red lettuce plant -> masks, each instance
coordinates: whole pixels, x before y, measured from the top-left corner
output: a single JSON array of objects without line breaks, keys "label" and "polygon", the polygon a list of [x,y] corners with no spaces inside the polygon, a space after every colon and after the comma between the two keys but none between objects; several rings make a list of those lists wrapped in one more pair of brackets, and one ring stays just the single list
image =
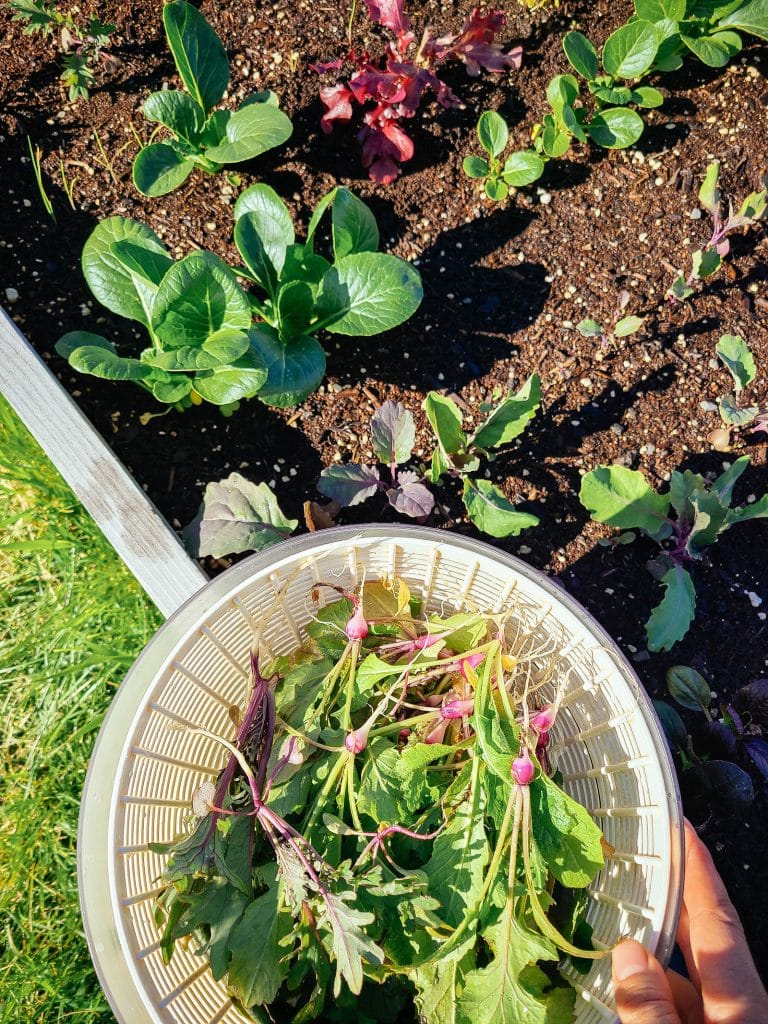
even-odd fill
[{"label": "red lettuce plant", "polygon": [[427,27],[415,53],[410,53],[415,37],[403,8],[404,0],[365,0],[372,21],[390,30],[396,38],[387,43],[384,54],[373,59],[368,52],[357,52],[351,44],[346,57],[312,67],[319,73],[340,70],[347,62],[356,68],[347,80],[321,89],[319,95],[326,109],[321,120],[322,131],[331,133],[334,121],[351,121],[355,103],[366,108],[358,138],[362,145],[362,161],[373,181],[389,184],[397,177],[401,164],[413,157],[414,143],[402,126],[402,119],[414,117],[425,91],[432,89],[440,105],[446,108],[461,107],[461,101],[438,76],[435,69],[448,60],[464,62],[468,75],[477,76],[483,70],[498,73],[521,66],[522,49],[517,47],[505,54],[494,40],[507,18],[498,10],[485,15],[475,7],[460,32],[437,37]]}]

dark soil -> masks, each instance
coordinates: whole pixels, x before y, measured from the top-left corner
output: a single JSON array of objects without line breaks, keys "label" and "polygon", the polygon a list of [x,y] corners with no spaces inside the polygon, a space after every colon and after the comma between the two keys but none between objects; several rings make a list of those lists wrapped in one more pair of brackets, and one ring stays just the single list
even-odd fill
[{"label": "dark soil", "polygon": [[[654,697],[663,695],[665,670],[672,664],[693,664],[721,698],[767,672],[768,547],[764,520],[746,524],[721,538],[708,563],[694,569],[698,604],[696,624],[671,654],[648,655],[642,626],[661,594],[644,566],[653,546],[642,543],[610,549],[596,542],[610,532],[590,521],[577,499],[580,475],[599,463],[620,462],[643,471],[660,486],[674,467],[715,473],[734,456],[713,453],[705,439],[719,417],[702,405],[728,390],[730,378],[712,357],[721,333],[744,335],[762,368],[768,367],[768,276],[764,230],[736,238],[725,269],[687,304],[672,307],[663,297],[677,270],[690,267],[690,253],[708,238],[707,216],[698,217],[697,188],[710,159],[721,159],[723,191],[740,200],[768,170],[767,47],[752,42],[730,67],[717,72],[693,63],[659,83],[669,94],[663,109],[648,113],[649,127],[636,149],[625,152],[575,150],[550,166],[539,184],[501,207],[489,203],[461,170],[462,158],[477,149],[473,128],[480,111],[491,106],[506,114],[518,149],[543,111],[546,82],[565,67],[559,40],[575,23],[599,42],[632,11],[630,2],[565,3],[554,15],[529,14],[513,0],[499,0],[509,18],[504,41],[524,44],[524,68],[508,76],[470,79],[459,66],[446,75],[467,109],[446,111],[429,102],[410,126],[417,152],[396,184],[377,188],[365,177],[353,129],[319,130],[318,78],[308,65],[343,54],[347,5],[327,2],[202,3],[231,56],[233,100],[259,89],[275,89],[296,127],[289,144],[238,170],[244,186],[263,179],[280,191],[303,226],[319,197],[338,181],[350,186],[373,206],[387,250],[417,262],[426,286],[423,306],[405,327],[373,340],[326,340],[329,357],[327,383],[298,409],[276,412],[253,400],[228,420],[209,406],[142,421],[163,409],[136,387],[76,376],[52,350],[57,337],[70,329],[96,329],[134,352],[144,347],[132,325],[111,316],[89,295],[78,266],[83,243],[99,219],[116,213],[148,222],[178,256],[205,247],[233,261],[231,205],[237,192],[224,177],[192,176],[179,191],[154,201],[137,195],[129,177],[138,139],[149,136],[140,108],[147,93],[173,80],[174,68],[162,34],[160,5],[151,1],[84,3],[81,9],[117,23],[118,73],[100,74],[90,102],[67,103],[54,44],[24,35],[0,8],[0,121],[2,176],[0,290],[17,289],[12,316],[166,517],[178,528],[193,517],[206,483],[236,470],[273,486],[286,513],[300,517],[322,467],[336,461],[371,460],[367,423],[378,402],[402,399],[425,425],[420,402],[430,388],[456,396],[471,423],[481,402],[538,371],[545,391],[544,407],[520,447],[494,465],[495,476],[543,520],[538,528],[499,545],[558,578],[616,638]],[[758,962],[768,969],[766,796],[764,788],[748,812],[731,819],[715,818],[703,828],[747,928]],[[584,316],[610,323],[622,288],[632,296],[626,311],[647,317],[640,333],[604,347],[573,329]],[[412,3],[416,33],[428,22],[443,30],[460,26],[471,2]],[[739,501],[768,490],[764,435],[752,435],[752,466],[738,487]],[[46,187],[56,209],[56,225],[44,214],[28,157],[27,136],[43,149]],[[433,524],[470,532],[456,494]],[[360,41],[379,47],[361,12],[356,23]],[[73,210],[62,187],[60,160],[73,189]],[[366,504],[357,519],[376,518],[380,511]]]}]

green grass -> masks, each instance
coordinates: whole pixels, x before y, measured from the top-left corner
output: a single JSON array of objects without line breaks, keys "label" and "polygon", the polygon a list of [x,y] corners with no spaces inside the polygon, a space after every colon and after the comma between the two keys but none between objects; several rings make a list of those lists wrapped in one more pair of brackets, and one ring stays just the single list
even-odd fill
[{"label": "green grass", "polygon": [[77,893],[76,850],[78,812],[87,763],[105,711],[123,675],[162,619],[48,460],[0,398],[0,779],[0,1021],[4,1024],[48,1024],[65,1021],[105,1024],[114,1020],[96,979],[82,930]]}]

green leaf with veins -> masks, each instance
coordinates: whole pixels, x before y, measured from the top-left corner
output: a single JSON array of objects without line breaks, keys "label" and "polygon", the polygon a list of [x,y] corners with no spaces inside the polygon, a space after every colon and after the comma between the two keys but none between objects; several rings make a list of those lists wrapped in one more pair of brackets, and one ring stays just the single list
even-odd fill
[{"label": "green leaf with veins", "polygon": [[756,376],[756,367],[754,358],[747,344],[740,336],[728,335],[722,335],[716,346],[716,353],[729,371],[734,381],[737,393],[753,381]]},{"label": "green leaf with veins", "polygon": [[[83,273],[91,291],[101,304],[111,311],[149,326],[151,304],[163,274],[173,263],[165,247],[155,233],[139,222],[120,217],[112,217],[100,222],[93,231],[84,245],[82,256]],[[113,248],[114,243],[125,241],[133,243],[134,262],[129,266]],[[145,269],[139,274],[137,264]]]},{"label": "green leaf with veins", "polygon": [[688,572],[677,564],[667,571],[660,580],[666,589],[662,602],[654,608],[646,625],[646,633],[649,650],[653,652],[669,650],[686,635],[695,614],[695,593],[692,580]]},{"label": "green leaf with veins", "polygon": [[408,810],[403,799],[405,795],[401,780],[397,774],[397,763],[400,756],[398,749],[384,736],[372,739],[366,748],[363,756],[358,755],[358,761],[364,762],[360,768],[361,779],[357,794],[357,804],[359,812],[371,818],[377,827],[383,823],[394,824],[408,818]]},{"label": "green leaf with veins", "polygon": [[440,915],[449,925],[456,927],[477,901],[482,886],[484,869],[490,858],[488,843],[483,820],[484,799],[481,786],[475,786],[468,799],[460,804],[448,826],[435,839],[430,860],[423,867],[428,877],[430,894],[440,901],[441,908]]},{"label": "green leaf with veins", "polygon": [[348,255],[361,252],[377,252],[379,245],[379,233],[375,218],[367,205],[346,188],[338,187],[335,191],[332,207],[332,236],[334,255],[336,260]]},{"label": "green leaf with veins", "polygon": [[151,93],[144,104],[143,113],[148,120],[161,123],[168,128],[176,135],[194,145],[196,137],[202,130],[205,122],[206,116],[202,108],[192,96],[180,90],[164,90]]},{"label": "green leaf with veins", "polygon": [[691,523],[693,513],[691,498],[696,491],[702,491],[707,487],[703,477],[689,470],[682,472],[676,470],[671,473],[669,499],[672,506],[677,515],[680,524]]},{"label": "green leaf with veins", "polygon": [[532,827],[533,835],[539,850],[555,878],[568,888],[585,888],[605,865],[601,842],[602,834],[586,809],[570,797],[545,775],[539,774],[530,785]]},{"label": "green leaf with veins", "polygon": [[744,426],[753,421],[760,411],[758,406],[750,406],[742,407],[738,405],[735,396],[731,395],[725,395],[718,398],[718,407],[721,418],[726,424],[737,426]]},{"label": "green leaf with veins", "polygon": [[364,932],[364,927],[373,924],[375,920],[374,914],[358,910],[347,901],[354,898],[354,891],[341,894],[330,893],[317,904],[318,925],[330,934],[336,969],[333,995],[338,996],[343,978],[354,994],[360,994],[363,982],[363,961],[369,964],[380,965],[384,962],[383,950]]},{"label": "green leaf with veins", "polygon": [[695,278],[703,280],[711,276],[718,270],[722,263],[722,258],[715,247],[702,250],[697,250],[692,253],[692,273]]},{"label": "green leaf with veins", "polygon": [[726,519],[727,525],[744,522],[758,518],[768,518],[768,494],[751,504],[734,509],[729,510]]},{"label": "green leaf with veins", "polygon": [[521,434],[540,406],[541,398],[540,377],[533,373],[515,395],[509,395],[500,402],[472,437],[470,444],[483,448],[496,448],[509,443]]},{"label": "green leaf with veins", "polygon": [[639,139],[645,129],[645,123],[640,115],[636,111],[622,107],[610,107],[596,113],[585,127],[591,139],[598,145],[604,148],[615,149],[631,147]]},{"label": "green leaf with veins", "polygon": [[220,980],[227,971],[229,958],[228,943],[232,929],[241,917],[248,903],[248,897],[221,878],[208,881],[203,891],[184,898],[190,901],[174,930],[174,937],[178,938],[193,933],[202,926],[206,926],[210,932],[208,939],[194,949],[198,955],[207,954],[214,979]]},{"label": "green leaf with veins", "polygon": [[691,502],[693,510],[693,520],[686,544],[686,548],[692,558],[699,558],[701,549],[714,543],[724,527],[728,507],[722,503],[718,494],[713,491],[698,491],[691,496]]},{"label": "green leaf with veins", "polygon": [[722,503],[728,505],[731,501],[733,489],[736,483],[743,473],[749,467],[750,457],[745,455],[736,459],[714,482],[711,486],[711,490],[718,494]]},{"label": "green leaf with veins", "polygon": [[[454,402],[436,392],[429,392],[424,401],[424,409],[443,453],[449,456],[463,450],[467,443],[467,437],[462,427],[462,415]],[[446,462],[445,469],[449,468],[450,463]]]},{"label": "green leaf with veins", "polygon": [[271,186],[260,183],[245,190],[238,198],[234,207],[234,214],[236,222],[246,214],[250,214],[250,227],[258,236],[265,251],[278,274],[282,272],[288,247],[295,243],[295,235],[293,223],[288,208]]},{"label": "green leaf with veins", "polygon": [[229,68],[224,46],[209,23],[192,5],[181,0],[174,0],[164,6],[163,20],[169,45],[182,81],[197,102],[206,113],[221,100],[229,83]]},{"label": "green leaf with veins", "polygon": [[571,31],[563,38],[563,47],[567,58],[576,71],[588,80],[594,79],[598,74],[599,66],[598,54],[594,46],[583,33],[576,31]]},{"label": "green leaf with veins", "polygon": [[207,148],[205,157],[219,164],[230,164],[250,160],[283,143],[290,137],[293,127],[288,117],[277,107],[271,104],[263,103],[247,105],[234,112],[227,121],[224,140],[220,144]]},{"label": "green leaf with veins", "polygon": [[269,1004],[274,1000],[288,970],[279,943],[289,930],[285,914],[279,912],[280,908],[279,891],[272,871],[269,890],[249,904],[242,916],[232,929],[227,943],[231,957],[228,969],[227,984],[245,1007]]},{"label": "green leaf with veins", "polygon": [[420,276],[410,264],[392,255],[375,252],[356,252],[338,259],[323,278],[318,294],[318,315],[329,332],[347,335],[369,336],[378,334],[398,326],[410,317],[420,305],[423,295]]},{"label": "green leaf with veins", "polygon": [[512,153],[506,158],[502,171],[503,179],[508,186],[517,188],[525,186],[539,179],[544,172],[545,164],[541,157],[532,149]]},{"label": "green leaf with veins", "polygon": [[518,536],[522,530],[538,525],[539,518],[529,513],[519,511],[495,485],[484,479],[472,480],[466,476],[464,482],[463,499],[470,519],[479,530],[495,537]]},{"label": "green leaf with veins", "polygon": [[267,405],[280,408],[298,405],[321,384],[325,371],[326,359],[324,350],[315,338],[308,336],[297,338],[283,345],[274,329],[262,323],[248,331],[252,348],[266,365],[267,377],[258,394],[260,399]]},{"label": "green leaf with veins", "polygon": [[726,66],[732,58],[740,51],[742,46],[740,37],[734,32],[727,31],[710,35],[690,36],[682,33],[681,38],[684,45],[703,63],[709,67],[718,68]]},{"label": "green leaf with veins", "polygon": [[496,112],[488,109],[480,116],[477,126],[477,132],[480,143],[484,150],[493,158],[498,157],[507,146],[509,135],[506,121]]},{"label": "green leaf with veins", "polygon": [[576,992],[569,988],[571,1005],[556,1008],[551,1005],[548,997],[551,981],[538,968],[521,977],[525,968],[541,960],[556,961],[559,953],[552,943],[517,919],[513,899],[508,899],[505,909],[497,923],[486,928],[482,937],[490,946],[493,956],[488,965],[479,970],[469,972],[464,979],[464,988],[458,1000],[458,1020],[470,1024],[570,1024]]},{"label": "green leaf with veins", "polygon": [[622,26],[610,35],[605,44],[602,51],[603,64],[607,72],[614,77],[627,80],[639,78],[646,73],[653,63],[659,46],[659,39],[654,25],[639,18]]},{"label": "green leaf with veins", "polygon": [[658,495],[649,485],[641,472],[616,465],[607,466],[603,465],[585,475],[582,481],[579,497],[581,502],[590,512],[593,520],[624,529],[642,529],[653,536],[663,525],[669,505],[669,495]]},{"label": "green leaf with veins", "polygon": [[167,194],[177,188],[188,178],[195,166],[194,162],[181,154],[171,145],[164,142],[149,144],[141,150],[134,161],[132,175],[135,187],[143,196],[156,197]]}]

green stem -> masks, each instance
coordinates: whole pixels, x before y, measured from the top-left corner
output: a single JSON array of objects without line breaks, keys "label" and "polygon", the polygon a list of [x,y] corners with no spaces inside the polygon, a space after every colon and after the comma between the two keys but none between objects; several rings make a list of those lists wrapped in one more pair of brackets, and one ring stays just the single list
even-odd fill
[{"label": "green stem", "polygon": [[351,755],[345,749],[338,757],[327,778],[303,824],[301,831],[308,840],[309,833],[324,807],[333,788],[336,784],[340,775]]},{"label": "green stem", "polygon": [[349,800],[350,813],[354,826],[358,832],[365,832],[356,805],[356,795],[354,779],[354,767],[355,763],[353,758],[348,759],[345,773],[346,785],[346,790]]},{"label": "green stem", "polygon": [[402,720],[371,730],[369,734],[371,738],[382,735],[387,735],[400,730],[422,724],[428,721],[436,720],[437,713],[437,709],[425,714]]},{"label": "green stem", "polygon": [[355,640],[352,644],[352,648],[349,660],[349,669],[346,687],[345,703],[342,721],[342,727],[345,732],[349,732],[351,725],[351,707],[354,694],[354,686],[356,675],[358,657],[361,645],[361,640]]},{"label": "green stem", "polygon": [[323,697],[317,708],[310,717],[305,725],[308,729],[320,716],[330,704],[334,695],[334,688],[336,681],[340,675],[352,646],[350,642],[345,648],[337,663],[331,669],[322,681],[321,686],[324,691]]}]

